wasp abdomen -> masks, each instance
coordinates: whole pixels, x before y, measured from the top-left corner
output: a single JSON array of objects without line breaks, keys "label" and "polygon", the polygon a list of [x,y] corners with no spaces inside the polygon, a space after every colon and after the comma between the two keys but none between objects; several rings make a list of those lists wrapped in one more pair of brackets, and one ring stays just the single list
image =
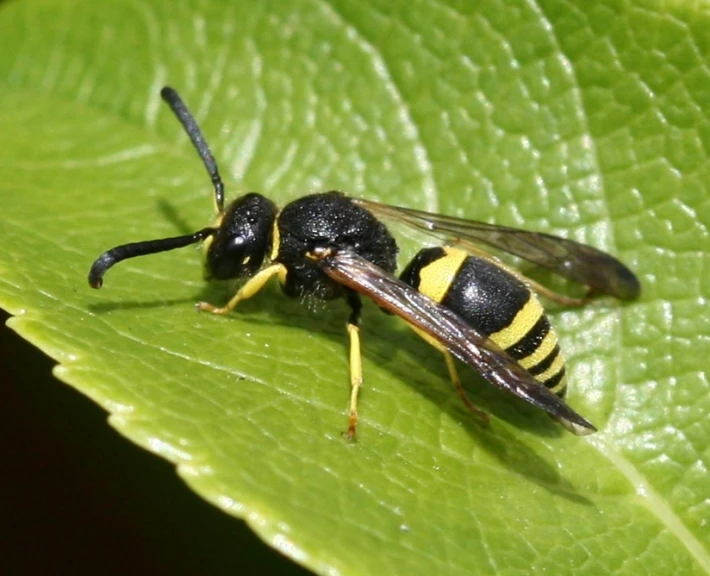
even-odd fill
[{"label": "wasp abdomen", "polygon": [[524,282],[491,260],[470,255],[465,251],[450,247],[435,247],[421,250],[402,273],[401,279],[429,297],[448,308],[503,349],[535,378],[559,396],[565,396],[565,364],[559,348],[557,336],[552,328],[539,300]]}]

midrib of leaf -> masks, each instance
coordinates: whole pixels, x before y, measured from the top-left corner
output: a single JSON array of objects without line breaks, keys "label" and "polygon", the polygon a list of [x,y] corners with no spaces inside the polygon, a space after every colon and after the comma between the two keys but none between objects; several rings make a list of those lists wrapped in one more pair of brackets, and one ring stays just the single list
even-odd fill
[{"label": "midrib of leaf", "polygon": [[598,434],[587,439],[629,482],[643,505],[658,519],[661,524],[667,528],[698,562],[700,568],[706,573],[710,574],[710,555],[703,545],[684,524],[678,516],[664,501],[650,485],[643,474],[609,442],[606,436]]}]

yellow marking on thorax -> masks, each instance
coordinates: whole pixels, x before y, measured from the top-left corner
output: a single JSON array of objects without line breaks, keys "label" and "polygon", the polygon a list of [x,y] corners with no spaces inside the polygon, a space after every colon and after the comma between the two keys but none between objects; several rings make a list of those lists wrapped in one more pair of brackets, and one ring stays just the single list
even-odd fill
[{"label": "yellow marking on thorax", "polygon": [[[564,368],[565,362],[562,354],[558,354],[550,367],[544,372],[535,376],[535,379],[543,383],[549,380],[557,374]],[[560,387],[558,385],[556,388]]]},{"label": "yellow marking on thorax", "polygon": [[460,268],[469,255],[464,251],[449,247],[444,247],[445,256],[423,267],[419,272],[420,278],[419,291],[439,303],[444,299],[449,288],[453,282]]},{"label": "yellow marking on thorax", "polygon": [[272,241],[271,252],[269,257],[270,261],[274,261],[278,257],[278,253],[280,245],[280,231],[278,227],[278,218],[279,214],[277,213],[272,229]]},{"label": "yellow marking on thorax", "polygon": [[531,331],[534,326],[543,314],[543,309],[538,299],[531,293],[529,299],[516,315],[512,322],[508,326],[497,332],[490,335],[490,338],[499,346],[504,349],[511,347],[523,338],[527,334]]},{"label": "yellow marking on thorax", "polygon": [[545,337],[537,349],[533,353],[519,361],[519,363],[524,369],[529,369],[538,364],[548,357],[552,352],[558,342],[557,334],[550,328]]}]

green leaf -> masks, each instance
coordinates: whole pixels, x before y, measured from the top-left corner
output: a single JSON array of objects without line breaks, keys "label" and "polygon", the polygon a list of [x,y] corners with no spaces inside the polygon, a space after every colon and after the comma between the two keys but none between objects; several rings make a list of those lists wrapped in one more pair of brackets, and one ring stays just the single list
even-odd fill
[{"label": "green leaf", "polygon": [[[708,224],[710,69],[709,15],[696,4],[597,2],[308,2],[104,2],[35,0],[5,3],[0,10],[0,127],[0,304],[15,316],[9,325],[59,362],[54,374],[109,410],[111,424],[134,442],[168,459],[198,494],[247,523],[272,546],[316,572],[332,574],[695,573],[710,573],[709,535],[710,391],[704,362],[710,355]],[[163,84],[175,85],[197,116],[233,195],[256,189],[282,203],[311,191],[336,188],[378,200],[571,236],[617,254],[639,272],[645,288],[641,302],[623,305],[612,301],[551,313],[568,358],[572,405],[601,428],[597,435],[582,440],[559,431],[544,415],[491,388],[469,371],[461,371],[476,401],[493,414],[490,428],[482,429],[451,392],[442,359],[395,320],[366,307],[363,337],[365,375],[358,444],[343,440],[348,394],[346,307],[339,301],[312,312],[271,287],[224,319],[194,313],[194,301],[225,302],[231,288],[202,283],[199,251],[187,249],[123,263],[107,275],[105,289],[96,293],[86,286],[87,269],[98,253],[116,244],[195,231],[212,219],[209,182],[193,150],[157,93]]]}]

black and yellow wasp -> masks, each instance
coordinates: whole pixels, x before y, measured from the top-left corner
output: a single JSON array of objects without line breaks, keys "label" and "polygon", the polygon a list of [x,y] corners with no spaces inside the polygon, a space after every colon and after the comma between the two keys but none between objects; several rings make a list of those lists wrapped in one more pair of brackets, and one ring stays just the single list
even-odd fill
[{"label": "black and yellow wasp", "polygon": [[[640,295],[640,284],[634,274],[617,259],[592,247],[555,236],[460,219],[353,198],[337,191],[307,195],[278,209],[273,202],[258,193],[247,193],[224,207],[224,187],[215,160],[194,118],[174,89],[166,87],[160,92],[189,136],[212,180],[217,217],[213,225],[188,235],[119,245],[103,253],[92,265],[88,278],[90,286],[100,289],[105,271],[124,259],[176,249],[200,242],[204,242],[206,279],[239,279],[246,281],[227,304],[219,307],[201,301],[198,309],[224,315],[240,302],[255,295],[275,275],[287,296],[303,299],[345,299],[350,309],[347,326],[350,342],[350,375],[351,387],[348,438],[355,437],[357,421],[357,398],[362,379],[359,325],[362,305],[360,295],[368,296],[383,310],[401,317],[425,340],[443,353],[454,388],[468,407],[485,421],[488,417],[469,402],[458,379],[453,356],[471,366],[489,382],[544,410],[576,435],[594,433],[595,427],[563,402],[565,366],[555,334],[534,291],[565,304],[583,304],[593,294],[608,294],[627,301]],[[572,299],[550,291],[515,272],[477,247],[483,243],[527,260],[590,288],[586,298]],[[379,217],[388,217],[446,240],[446,246],[421,249],[398,279],[395,275],[398,245]]]}]

